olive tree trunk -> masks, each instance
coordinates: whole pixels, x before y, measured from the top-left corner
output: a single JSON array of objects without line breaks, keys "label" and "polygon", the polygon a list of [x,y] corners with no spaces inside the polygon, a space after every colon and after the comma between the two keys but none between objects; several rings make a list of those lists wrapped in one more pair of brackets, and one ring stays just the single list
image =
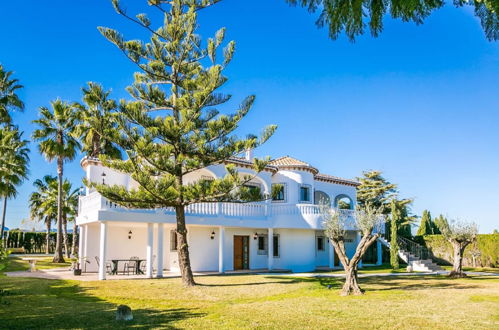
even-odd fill
[{"label": "olive tree trunk", "polygon": [[453,267],[449,275],[449,277],[457,278],[466,277],[467,275],[463,272],[462,267],[462,262],[464,251],[467,246],[470,242],[466,241],[462,242],[455,240],[450,240],[451,243],[453,247],[454,253],[453,263]]},{"label": "olive tree trunk", "polygon": [[347,257],[343,239],[335,238],[330,238],[333,246],[345,271],[345,282],[342,288],[341,293],[342,296],[351,295],[361,295],[365,292],[360,287],[358,281],[358,273],[357,275],[358,265],[366,251],[373,242],[375,242],[379,235],[375,234],[373,235],[364,235],[358,245],[354,256],[350,259]]}]

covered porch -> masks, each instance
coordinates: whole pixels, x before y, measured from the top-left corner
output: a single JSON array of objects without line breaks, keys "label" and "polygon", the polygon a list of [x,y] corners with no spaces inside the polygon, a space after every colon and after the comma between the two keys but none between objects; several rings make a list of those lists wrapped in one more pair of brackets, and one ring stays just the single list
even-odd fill
[{"label": "covered porch", "polygon": [[[79,260],[83,274],[96,274],[98,280],[125,278],[158,278],[179,276],[179,270],[175,229],[175,223],[151,223],[108,221],[99,221],[88,223],[80,224]],[[259,236],[263,235],[270,237],[275,236],[273,228],[236,228],[238,227],[188,225],[188,238],[191,266],[194,272],[199,275],[239,272],[267,272],[277,270],[281,272],[290,271],[283,267],[275,267],[274,244],[265,245],[265,254],[258,251]],[[234,246],[239,237],[245,238],[246,246],[239,246],[241,253],[237,252],[238,247]],[[127,269],[129,262],[138,262],[137,271]],[[243,255],[247,251],[247,258]]]}]

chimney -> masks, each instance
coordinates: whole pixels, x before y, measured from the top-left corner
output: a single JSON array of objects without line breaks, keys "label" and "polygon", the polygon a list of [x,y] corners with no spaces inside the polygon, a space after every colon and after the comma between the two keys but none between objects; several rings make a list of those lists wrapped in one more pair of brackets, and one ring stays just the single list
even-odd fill
[{"label": "chimney", "polygon": [[251,149],[247,149],[245,153],[245,159],[248,161],[252,161],[253,159],[253,150]]}]

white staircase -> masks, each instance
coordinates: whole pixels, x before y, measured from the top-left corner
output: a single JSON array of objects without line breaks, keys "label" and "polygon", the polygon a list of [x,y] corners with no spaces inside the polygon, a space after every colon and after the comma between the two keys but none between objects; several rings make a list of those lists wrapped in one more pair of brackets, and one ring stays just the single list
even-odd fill
[{"label": "white staircase", "polygon": [[[422,272],[434,272],[444,270],[440,266],[435,263],[430,259],[423,259],[401,248],[399,248],[398,254],[400,258],[410,266],[412,267],[413,271]],[[390,243],[383,237],[379,237],[378,240],[382,244],[390,248]]]}]

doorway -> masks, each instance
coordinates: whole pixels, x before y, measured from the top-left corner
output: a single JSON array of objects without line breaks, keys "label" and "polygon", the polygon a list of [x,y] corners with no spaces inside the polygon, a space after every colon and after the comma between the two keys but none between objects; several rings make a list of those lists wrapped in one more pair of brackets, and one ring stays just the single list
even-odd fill
[{"label": "doorway", "polygon": [[233,243],[234,250],[234,270],[242,270],[249,269],[249,236],[238,236],[234,235],[234,245]]}]

